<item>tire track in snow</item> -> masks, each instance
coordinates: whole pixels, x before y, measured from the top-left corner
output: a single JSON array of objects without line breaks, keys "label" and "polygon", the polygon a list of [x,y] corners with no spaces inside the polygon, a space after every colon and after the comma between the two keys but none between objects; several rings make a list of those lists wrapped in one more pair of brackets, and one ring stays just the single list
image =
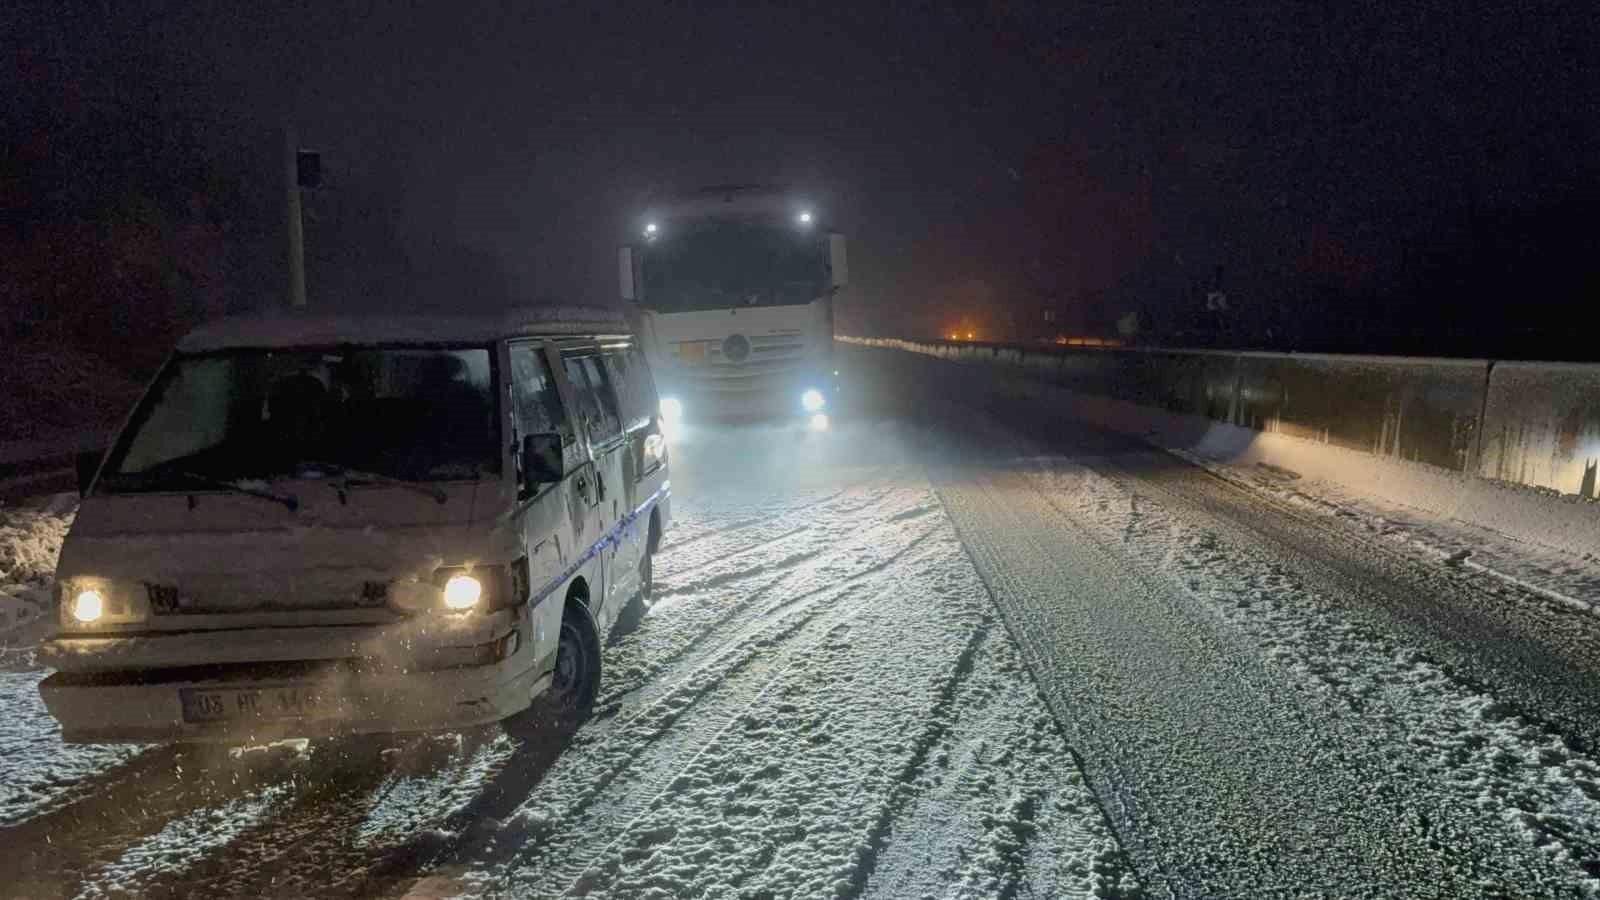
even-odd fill
[{"label": "tire track in snow", "polygon": [[[556,797],[537,801],[513,815],[492,844],[453,855],[482,864],[541,868],[540,887],[515,891],[523,895],[550,896],[574,882],[598,851],[594,837],[625,829],[664,789],[693,755],[703,750],[710,736],[720,732],[763,697],[763,693],[805,647],[871,606],[869,595],[851,596],[850,588],[891,577],[886,564],[851,580],[791,601],[724,641],[708,662],[687,662],[693,671],[678,677],[663,677],[652,683],[667,686],[639,710],[608,724],[605,732],[580,739],[571,767],[558,766],[541,785],[539,793]],[[927,537],[922,535],[893,560],[905,558]],[[518,856],[531,848],[531,858]]]},{"label": "tire track in snow", "polygon": [[86,874],[112,863],[129,850],[151,840],[166,829],[209,808],[233,803],[289,778],[275,761],[254,758],[234,765],[227,762],[223,751],[209,747],[182,748],[171,746],[150,749],[116,772],[116,781],[101,785],[102,791],[84,794],[82,799],[0,831],[0,842],[8,851],[0,857],[0,881],[31,897],[70,896],[76,883]]},{"label": "tire track in snow", "polygon": [[[758,634],[770,617],[798,607],[810,606],[827,600],[850,589],[859,588],[864,581],[881,573],[915,551],[937,531],[935,527],[921,532],[887,556],[854,571],[836,576],[839,581],[822,585],[763,606],[752,603],[741,605],[736,615],[730,617],[692,643],[697,647],[713,636],[719,638],[718,646],[697,654],[679,654],[689,657],[686,665],[695,667],[700,659],[713,658],[729,645],[735,645]],[[672,677],[670,673],[642,686],[640,700],[646,700],[659,691],[668,690]]]},{"label": "tire track in snow", "polygon": [[[219,807],[204,807],[171,823],[161,833],[124,851],[118,861],[100,870],[100,881],[87,883],[79,896],[136,895],[143,897],[231,896],[318,896],[355,893],[350,879],[362,871],[363,861],[377,854],[369,842],[358,841],[362,826],[396,777],[410,769],[460,771],[482,747],[445,735],[408,738],[395,752],[380,754],[382,743],[324,745],[319,754],[333,758],[318,761],[318,749],[299,762],[272,763],[282,776],[260,793],[272,802],[223,804],[237,815],[218,819]],[[415,829],[444,820],[447,809],[410,809]],[[447,791],[427,798],[447,807],[452,803]],[[195,842],[206,844],[204,854],[193,853]]]},{"label": "tire track in snow", "polygon": [[988,637],[993,620],[986,616],[981,618],[936,696],[925,727],[913,743],[913,748],[895,784],[858,850],[854,868],[848,878],[848,888],[839,894],[844,898],[856,898],[862,895],[890,838],[894,825],[921,790],[916,777],[926,764],[933,749],[952,729],[956,715],[955,702],[961,687],[973,673],[975,658]]},{"label": "tire track in snow", "polygon": [[987,637],[974,662],[975,672],[958,690],[953,724],[931,751],[927,768],[915,776],[920,790],[892,826],[891,834],[916,834],[920,840],[893,839],[877,858],[875,869],[865,888],[866,897],[889,898],[936,895],[975,898],[1027,896],[1049,898],[1073,895],[1075,887],[1096,898],[1131,898],[1143,893],[1097,802],[1003,623]]},{"label": "tire track in snow", "polygon": [[[598,708],[603,716],[611,701],[642,686],[644,682],[711,638],[754,616],[763,616],[780,607],[758,607],[756,603],[773,591],[780,591],[796,579],[852,580],[894,561],[896,555],[909,551],[914,545],[905,545],[887,560],[873,560],[855,569],[839,569],[839,555],[879,546],[896,546],[905,534],[894,512],[864,523],[859,520],[834,520],[825,531],[814,528],[810,535],[822,555],[803,558],[789,557],[779,576],[713,609],[684,607],[682,598],[700,592],[683,589],[660,599],[638,628],[620,641],[612,660],[624,667],[628,687],[621,691],[604,690]],[[777,565],[753,571],[748,566],[718,573],[720,588],[743,581],[742,574],[754,578],[772,574]],[[917,499],[932,500],[928,490],[902,491]],[[804,601],[816,587],[788,599],[794,602]],[[680,627],[676,619],[694,616],[687,627]]]},{"label": "tire track in snow", "polygon": [[712,566],[732,561],[750,553],[759,551],[809,530],[811,526],[802,525],[783,532],[775,536],[761,540],[727,552],[706,561],[673,571],[672,578],[676,581]]},{"label": "tire track in snow", "polygon": [[[674,802],[694,779],[688,774],[707,763],[711,754],[725,750],[728,743],[738,747],[746,740],[740,732],[759,727],[769,714],[754,711],[773,691],[799,680],[816,690],[814,664],[807,660],[821,648],[836,643],[848,633],[857,619],[865,615],[885,616],[874,597],[840,591],[832,602],[807,606],[824,614],[785,643],[782,662],[763,674],[759,689],[713,732],[704,732],[693,754],[672,766],[667,777],[654,783],[658,788],[630,807],[628,818],[619,821],[614,838],[603,848],[587,854],[579,866],[570,863],[552,872],[542,873],[532,885],[519,885],[516,892],[551,896],[563,882],[562,896],[585,896],[595,892],[631,894],[636,890],[605,886],[616,874],[617,854],[631,855],[633,851],[623,851],[624,842],[636,837],[647,844],[666,837],[654,828],[641,826],[641,821]],[[904,567],[914,566],[917,560],[949,557],[954,546],[929,548],[925,553],[903,553]],[[772,861],[772,855],[764,855],[742,869],[747,875],[758,871]],[[890,580],[896,572],[887,566],[875,573],[873,581]],[[849,690],[853,685],[839,684],[837,690]],[[920,547],[927,534],[914,542]],[[580,827],[576,830],[586,833],[592,829]]]},{"label": "tire track in snow", "polygon": [[[824,505],[861,488],[859,483],[834,490],[819,498],[784,508],[778,511],[752,516],[723,525],[697,531],[678,540],[664,542],[661,551],[678,550],[712,537],[725,536],[731,533],[762,525],[769,525],[776,521],[784,520]],[[860,479],[861,484],[878,479],[877,473],[883,467],[874,467],[871,476]]]},{"label": "tire track in snow", "polygon": [[[938,780],[944,748],[957,722],[985,712],[965,705],[985,696],[969,689],[979,669],[975,661],[1003,640],[991,629],[992,609],[949,524],[942,519],[928,545],[876,580],[876,595],[805,646],[793,646],[790,663],[770,677],[763,701],[749,705],[683,764],[678,774],[563,891],[567,896],[848,896],[863,867],[907,822],[906,815]],[[981,847],[1011,848],[1016,855],[983,860],[1000,871],[1027,853],[1013,841],[1035,810],[1011,820],[987,819],[978,824]],[[1059,837],[1099,833],[1085,843],[1096,851],[1116,844],[1080,784],[1082,831],[1049,822],[1051,847]],[[1092,896],[1105,881],[1086,868],[1040,885],[1060,888],[1047,896]],[[509,895],[548,895],[559,887],[547,873],[530,872],[503,889]],[[952,883],[943,881],[933,893],[960,896],[993,896],[981,888],[952,893]],[[947,830],[940,822],[907,839],[926,840]],[[994,689],[1015,690],[1016,669]],[[1041,709],[1029,718],[1049,724]],[[1009,797],[994,804],[1009,809]],[[984,808],[985,798],[968,801]]]}]

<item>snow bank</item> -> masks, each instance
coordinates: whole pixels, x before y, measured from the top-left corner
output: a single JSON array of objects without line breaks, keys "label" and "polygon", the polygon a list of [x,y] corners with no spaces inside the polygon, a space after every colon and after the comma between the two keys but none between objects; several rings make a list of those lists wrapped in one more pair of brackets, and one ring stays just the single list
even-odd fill
[{"label": "snow bank", "polygon": [[35,643],[39,632],[51,622],[52,581],[57,559],[75,508],[75,499],[69,495],[34,506],[0,506],[0,663],[10,663],[4,651]]}]

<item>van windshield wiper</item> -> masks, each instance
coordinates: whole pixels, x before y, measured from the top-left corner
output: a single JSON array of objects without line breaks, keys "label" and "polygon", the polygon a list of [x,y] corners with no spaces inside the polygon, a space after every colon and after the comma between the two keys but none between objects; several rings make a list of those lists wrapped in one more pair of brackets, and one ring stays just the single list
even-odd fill
[{"label": "van windshield wiper", "polygon": [[[291,494],[282,494],[263,488],[256,488],[247,483],[227,480],[189,470],[173,470],[171,474],[213,488],[275,502],[283,505],[291,512],[297,511],[299,504],[298,498]],[[191,497],[191,508],[194,501]]]},{"label": "van windshield wiper", "polygon": [[445,503],[448,498],[448,492],[431,484],[362,470],[352,469],[339,464],[322,461],[307,461],[301,463],[300,467],[327,471],[338,476],[339,480],[333,487],[339,492],[341,503],[345,502],[347,488],[353,484],[377,484],[405,488],[429,497],[439,504]]}]

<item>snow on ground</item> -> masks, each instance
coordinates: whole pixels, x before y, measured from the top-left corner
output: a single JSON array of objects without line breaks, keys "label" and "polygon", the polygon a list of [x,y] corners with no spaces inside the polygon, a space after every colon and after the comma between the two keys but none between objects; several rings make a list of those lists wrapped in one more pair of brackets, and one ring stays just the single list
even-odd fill
[{"label": "snow on ground", "polygon": [[1300,474],[1276,467],[1223,464],[1184,452],[1183,456],[1230,480],[1315,513],[1340,517],[1384,540],[1466,568],[1478,570],[1582,610],[1600,614],[1600,559],[1579,557],[1513,538],[1494,530],[1443,517],[1352,491],[1350,487],[1321,479],[1300,478]]},{"label": "snow on ground", "polygon": [[23,504],[0,504],[0,670],[12,666],[50,626],[53,603],[53,577],[56,560],[76,505],[76,497],[54,496]]},{"label": "snow on ground", "polygon": [[77,503],[74,495],[44,497],[30,503],[0,506],[0,713],[0,826],[16,823],[82,795],[85,780],[109,768],[114,768],[139,754],[136,747],[67,748],[59,742],[59,729],[38,695],[37,686],[46,674],[34,664],[34,648],[55,626],[53,588],[54,564]]}]

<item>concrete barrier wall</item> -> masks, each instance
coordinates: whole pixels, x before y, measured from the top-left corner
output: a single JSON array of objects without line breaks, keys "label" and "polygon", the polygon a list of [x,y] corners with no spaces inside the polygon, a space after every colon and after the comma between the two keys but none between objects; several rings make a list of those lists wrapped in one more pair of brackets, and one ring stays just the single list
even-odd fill
[{"label": "concrete barrier wall", "polygon": [[1596,498],[1596,468],[1600,461],[1600,365],[1545,363],[1503,362],[1495,364],[1489,380],[1478,473],[1484,477],[1544,488],[1589,499]]},{"label": "concrete barrier wall", "polygon": [[1043,347],[840,337],[841,341],[903,350],[1006,370],[1087,396],[1105,398],[1384,458],[1390,458],[1586,499],[1595,499],[1600,458],[1600,365],[1176,350]]},{"label": "concrete barrier wall", "polygon": [[1485,361],[1265,354],[1239,354],[1238,361],[1237,414],[1229,421],[1255,430],[1322,442],[1341,448],[1424,463],[1459,472],[1471,471],[1489,364]]}]

